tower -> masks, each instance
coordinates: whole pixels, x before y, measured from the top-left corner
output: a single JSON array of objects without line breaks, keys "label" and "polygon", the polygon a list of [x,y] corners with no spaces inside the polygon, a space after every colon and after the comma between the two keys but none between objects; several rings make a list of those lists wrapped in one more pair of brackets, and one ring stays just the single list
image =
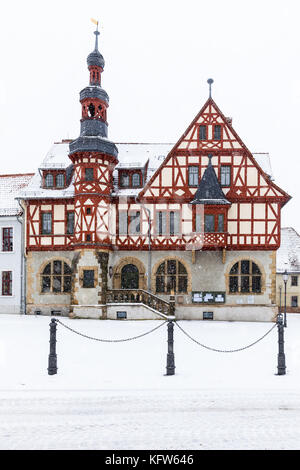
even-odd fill
[{"label": "tower", "polygon": [[75,209],[74,226],[74,250],[77,252],[74,259],[75,276],[73,284],[73,304],[94,306],[97,311],[97,304],[105,305],[105,290],[107,271],[108,253],[111,247],[110,231],[109,227],[111,194],[113,186],[113,171],[118,161],[117,157],[118,153],[117,146],[107,138],[107,109],[109,105],[109,96],[101,86],[101,80],[104,67],[104,59],[98,49],[98,38],[99,34],[98,25],[95,33],[95,49],[87,56],[87,62],[89,73],[89,86],[80,91],[80,101],[82,110],[79,137],[69,144],[70,151],[69,155],[74,167],[74,186],[75,190],[74,205]]}]

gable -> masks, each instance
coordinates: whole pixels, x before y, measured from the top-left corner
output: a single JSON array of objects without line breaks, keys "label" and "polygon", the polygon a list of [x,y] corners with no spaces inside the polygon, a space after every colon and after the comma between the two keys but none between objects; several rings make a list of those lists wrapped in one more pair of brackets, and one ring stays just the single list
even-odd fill
[{"label": "gable", "polygon": [[196,166],[199,170],[199,179],[201,179],[208,164],[208,154],[212,154],[212,164],[218,178],[220,178],[220,166],[227,165],[231,167],[231,187],[224,191],[227,197],[235,198],[252,197],[264,198],[269,197],[279,199],[283,203],[287,202],[290,196],[275,185],[259,165],[251,153],[232,127],[231,119],[225,117],[210,97],[203,107],[146,185],[144,189],[140,192],[139,197],[152,198],[158,199],[163,198],[191,200],[198,188],[189,186],[188,176],[189,166]]}]

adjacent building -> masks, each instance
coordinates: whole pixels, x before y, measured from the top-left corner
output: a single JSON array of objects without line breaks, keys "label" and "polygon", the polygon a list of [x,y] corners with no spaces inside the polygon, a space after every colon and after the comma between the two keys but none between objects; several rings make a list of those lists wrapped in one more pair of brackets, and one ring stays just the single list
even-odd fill
[{"label": "adjacent building", "polygon": [[20,190],[28,184],[33,174],[13,174],[9,175],[0,175],[0,313],[25,313],[25,277],[24,272],[25,268],[23,246],[24,248],[23,234],[22,211],[20,206],[15,198]]},{"label": "adjacent building", "polygon": [[[277,303],[282,312],[284,311],[285,299],[285,292],[286,294],[286,311],[290,313],[300,313],[300,237],[294,228],[290,227],[281,228],[281,245],[277,252],[277,264],[276,268],[277,276]],[[283,273],[287,270],[288,276],[285,290],[285,284],[283,278]]]},{"label": "adjacent building", "polygon": [[276,316],[276,252],[280,245],[280,211],[291,197],[273,181],[268,154],[252,154],[233,128],[232,119],[225,116],[210,96],[175,144],[114,143],[107,137],[109,96],[102,87],[104,60],[98,48],[98,31],[96,31],[95,49],[88,57],[89,85],[80,92],[81,113],[79,138],[54,144],[39,167],[27,188],[19,193],[26,220],[27,298],[27,313],[60,314],[72,317],[107,318],[157,318],[158,313],[174,312],[177,318],[196,319],[271,321]]}]

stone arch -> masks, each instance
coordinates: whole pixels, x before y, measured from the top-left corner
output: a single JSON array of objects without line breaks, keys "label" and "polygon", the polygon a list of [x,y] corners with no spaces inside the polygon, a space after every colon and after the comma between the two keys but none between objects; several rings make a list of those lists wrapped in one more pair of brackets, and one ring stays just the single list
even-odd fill
[{"label": "stone arch", "polygon": [[156,291],[156,273],[159,266],[164,262],[170,260],[176,260],[180,262],[185,268],[187,273],[187,293],[185,294],[190,294],[192,291],[192,274],[189,265],[185,260],[180,257],[176,256],[167,256],[160,259],[160,260],[156,262],[152,269],[151,282],[151,290],[154,294]]},{"label": "stone arch", "polygon": [[138,258],[132,257],[126,257],[121,259],[117,265],[113,267],[113,274],[112,278],[113,282],[113,288],[116,289],[120,289],[121,287],[121,274],[123,267],[129,264],[132,264],[137,267],[137,268],[139,272],[139,289],[146,289],[146,270],[144,265]]},{"label": "stone arch", "polygon": [[[266,275],[264,267],[260,260],[259,260],[254,256],[247,256],[239,255],[229,262],[226,268],[225,275],[226,291],[226,295],[262,295],[265,293],[266,287]],[[261,291],[257,293],[255,292],[246,293],[240,292],[230,292],[229,289],[229,277],[230,271],[234,265],[238,262],[243,260],[248,261],[250,261],[256,264],[260,270],[261,274]]]}]

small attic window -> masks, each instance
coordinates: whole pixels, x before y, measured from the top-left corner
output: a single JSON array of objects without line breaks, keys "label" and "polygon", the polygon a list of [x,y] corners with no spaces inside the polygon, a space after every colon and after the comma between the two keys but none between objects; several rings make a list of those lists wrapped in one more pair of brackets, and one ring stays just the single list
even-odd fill
[{"label": "small attic window", "polygon": [[130,181],[129,174],[125,173],[122,173],[121,176],[121,186],[124,187],[129,187]]},{"label": "small attic window", "polygon": [[53,187],[54,183],[54,179],[52,174],[51,173],[47,173],[45,177],[45,186],[48,188]]},{"label": "small attic window", "polygon": [[65,177],[63,173],[60,173],[56,175],[56,187],[59,188],[63,188],[65,185]]},{"label": "small attic window", "polygon": [[139,173],[134,173],[132,176],[132,186],[135,187],[139,187],[141,183],[140,180],[141,180],[140,175]]}]

